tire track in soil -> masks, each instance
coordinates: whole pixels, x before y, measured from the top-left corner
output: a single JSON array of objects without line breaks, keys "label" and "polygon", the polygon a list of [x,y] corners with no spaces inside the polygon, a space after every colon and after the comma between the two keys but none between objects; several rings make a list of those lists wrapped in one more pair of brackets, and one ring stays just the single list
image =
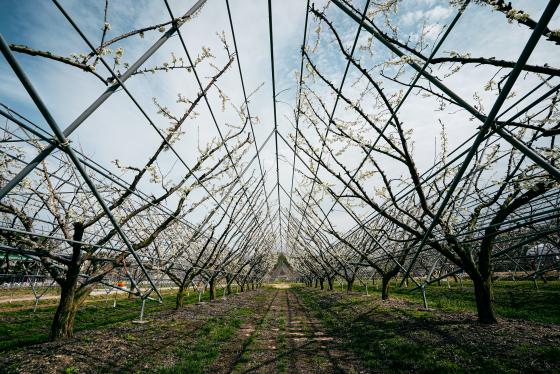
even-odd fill
[{"label": "tire track in soil", "polygon": [[356,373],[364,371],[356,357],[340,348],[341,342],[327,334],[321,322],[312,316],[308,309],[303,305],[296,294],[291,290],[287,292],[287,297],[292,317],[288,327],[291,350],[288,354],[291,360],[290,373]]},{"label": "tire track in soil", "polygon": [[[287,289],[276,291],[270,304],[260,323],[256,326],[255,330],[247,340],[249,342],[240,356],[233,372],[238,373],[331,373],[351,373],[364,372],[358,360],[350,354],[338,348],[340,342],[327,335],[320,321],[312,316],[293,291]],[[280,321],[285,316],[285,328],[281,330]],[[285,339],[285,343],[280,344],[281,337]]]},{"label": "tire track in soil", "polygon": [[272,297],[267,309],[262,318],[246,340],[244,346],[232,368],[232,373],[267,373],[276,372],[276,343],[278,334],[279,300],[278,295],[280,291],[277,290]]},{"label": "tire track in soil", "polygon": [[240,327],[234,338],[228,342],[224,348],[222,349],[218,358],[210,367],[205,369],[205,372],[217,374],[218,373],[231,373],[236,370],[236,366],[242,359],[243,354],[246,352],[249,345],[263,323],[269,312],[277,294],[276,292],[269,300],[265,300],[261,302],[263,307],[253,311],[255,319],[259,321],[255,324],[250,322],[243,323]]}]

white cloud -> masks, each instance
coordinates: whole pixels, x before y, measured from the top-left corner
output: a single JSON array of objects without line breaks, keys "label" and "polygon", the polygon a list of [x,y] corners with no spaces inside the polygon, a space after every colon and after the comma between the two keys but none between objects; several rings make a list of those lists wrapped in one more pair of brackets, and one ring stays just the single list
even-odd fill
[{"label": "white cloud", "polygon": [[[80,141],[87,153],[92,154],[106,166],[111,167],[110,161],[116,158],[135,164],[142,163],[158,141],[154,132],[122,91],[109,99],[78,131],[72,138]],[[259,146],[273,128],[267,10],[265,1],[230,1],[247,93],[266,82],[251,100],[251,113],[261,118],[263,123],[254,127]],[[475,56],[515,59],[530,31],[524,27],[508,24],[503,15],[472,3],[441,51],[456,50],[462,53],[471,52]],[[41,59],[18,56],[63,128],[94,100],[105,87],[93,78],[75,69]],[[295,106],[293,71],[299,71],[299,50],[302,37],[305,2],[298,0],[274,2],[274,32],[277,92],[288,89],[279,99]],[[33,6],[41,9],[27,13],[28,19],[12,17],[18,32],[6,33],[7,24],[2,23],[0,29],[10,40],[52,50],[64,54],[85,50],[85,45],[50,3],[34,2]],[[431,166],[433,154],[433,139],[439,132],[438,118],[442,118],[451,130],[449,135],[451,146],[457,145],[476,130],[477,123],[469,122],[466,115],[434,112],[435,102],[414,96],[401,111],[406,126],[415,129],[416,154],[420,168]],[[175,103],[177,93],[193,96],[199,90],[191,75],[171,73],[132,78],[127,85],[159,127],[167,127],[167,122],[156,114],[150,98],[157,96],[163,104],[176,111],[181,107]],[[224,1],[209,1],[197,18],[183,27],[190,54],[196,55],[202,46],[210,46],[217,57],[216,65],[224,64],[224,56],[215,33],[224,30],[231,41],[229,25]],[[114,1],[110,17],[112,37],[131,28],[167,20],[164,4],[158,1]],[[413,3],[406,2],[406,12],[397,20],[404,25],[415,26],[425,22],[430,40],[438,35],[444,22],[456,11],[435,0],[418,0]],[[217,135],[207,109],[200,106],[201,117],[188,123],[186,137],[175,147],[188,162],[196,156],[199,133],[203,140]],[[495,70],[468,68],[444,82],[471,103],[473,94]],[[0,101],[8,101],[25,114],[35,111],[2,59],[0,65]],[[98,41],[100,6],[66,1],[65,5],[92,39]],[[344,62],[333,43],[318,54],[318,65],[327,70],[334,80],[340,81]],[[235,105],[242,102],[237,65],[220,79],[219,86],[230,95]],[[156,32],[123,44],[126,61],[134,61],[160,34]],[[529,62],[539,64],[560,65],[559,56],[553,45],[543,39]],[[267,180],[268,193],[276,181],[274,138],[263,149],[263,169],[270,170]],[[341,38],[351,44],[357,27],[345,15],[330,8],[337,27],[341,24]],[[147,66],[167,60],[171,51],[184,55],[176,36],[147,62]],[[220,112],[216,92],[209,94],[219,125],[234,123],[236,119],[232,109]],[[373,56],[361,55],[364,64],[370,67],[388,57],[387,50],[379,44]],[[292,108],[278,103],[278,125],[282,134],[287,134],[292,127],[284,118]],[[282,185],[289,189],[291,175],[291,166],[280,163],[280,178]],[[194,1],[173,1],[172,6],[176,14],[182,14]],[[23,7],[31,3],[12,0],[1,4],[8,12],[19,3]],[[538,17],[537,2],[527,1],[519,7],[529,6],[533,16]],[[280,153],[291,162],[292,154],[280,139]],[[533,81],[522,81],[515,90],[527,89]],[[494,96],[487,95],[483,97],[486,108],[491,106]],[[200,76],[204,80],[213,72],[209,69],[201,69]],[[385,82],[386,92],[391,93],[400,88]],[[314,20],[310,17],[309,36],[315,27]],[[327,104],[332,105],[333,95],[325,94]],[[337,116],[351,116],[339,108]],[[409,27],[411,34],[418,31],[419,27]],[[289,201],[282,196],[282,205],[287,206]],[[177,174],[184,169],[179,166],[175,166]]]},{"label": "white cloud", "polygon": [[453,12],[451,8],[438,5],[435,7],[428,10],[420,10],[410,11],[404,14],[401,18],[403,24],[407,25],[411,25],[415,23],[422,22],[435,22],[442,21],[448,18]]}]

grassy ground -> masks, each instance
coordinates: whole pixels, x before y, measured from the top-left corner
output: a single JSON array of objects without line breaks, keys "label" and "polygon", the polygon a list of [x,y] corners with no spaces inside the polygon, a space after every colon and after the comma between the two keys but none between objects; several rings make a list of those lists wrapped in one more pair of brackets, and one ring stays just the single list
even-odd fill
[{"label": "grassy ground", "polygon": [[206,368],[216,360],[220,353],[221,347],[230,340],[241,326],[242,318],[251,315],[251,309],[247,308],[239,308],[231,311],[224,317],[212,318],[205,322],[203,326],[194,333],[191,337],[196,343],[195,345],[186,344],[176,349],[178,360],[173,366],[158,370],[158,372],[163,374],[176,373],[193,373],[191,374],[203,373]]},{"label": "grassy ground", "polygon": [[277,369],[279,373],[287,373],[288,357],[288,350],[289,350],[287,338],[286,319],[286,314],[283,310],[280,312],[280,316],[278,320],[278,324],[279,332],[277,338],[277,350],[278,350],[276,363]]},{"label": "grassy ground", "polygon": [[[31,287],[7,287],[5,286],[0,288],[0,299],[8,299],[11,297],[17,298],[23,296],[31,296],[33,295]],[[61,290],[57,287],[45,287],[41,286],[35,288],[35,292],[39,294],[50,295],[59,295]]]},{"label": "grassy ground", "polygon": [[[532,281],[521,281],[499,280],[494,283],[495,301],[495,306],[497,314],[502,317],[548,323],[560,324],[560,281],[538,282],[538,291]],[[451,280],[448,287],[447,282],[442,281],[440,287],[436,284],[429,286],[425,289],[429,308],[437,308],[447,312],[460,312],[464,311],[475,312],[476,307],[472,282],[464,281],[463,286]],[[422,296],[420,290],[412,291],[413,287],[407,288],[400,288],[395,285],[395,281],[391,282],[390,295],[412,301],[422,306]],[[368,286],[368,293],[380,298],[380,280],[374,286],[370,280]],[[365,286],[356,282],[353,291],[366,293]]]},{"label": "grassy ground", "polygon": [[191,294],[187,299],[185,309],[174,311],[174,293],[165,293],[163,304],[146,303],[146,318],[152,322],[143,326],[128,322],[139,317],[139,300],[119,300],[116,308],[99,300],[85,305],[76,318],[76,338],[53,343],[46,342],[54,307],[44,307],[33,314],[29,309],[0,314],[0,372],[98,372],[221,373],[253,371],[262,372],[353,372],[342,368],[352,367],[369,372],[454,372],[485,373],[560,372],[560,325],[557,321],[559,282],[551,282],[535,292],[530,283],[497,282],[496,287],[497,308],[501,317],[498,325],[482,325],[477,323],[470,285],[433,286],[428,289],[430,311],[421,308],[421,295],[401,289],[392,289],[392,300],[382,302],[374,286],[368,285],[369,296],[365,294],[365,287],[357,285],[355,293],[325,291],[299,286],[289,289],[278,286],[193,305],[198,299],[198,294]]},{"label": "grassy ground", "polygon": [[[47,341],[51,322],[56,310],[56,303],[38,308],[36,312],[32,312],[32,302],[18,303],[22,310],[8,311],[0,311],[0,352]],[[74,332],[108,327],[116,323],[139,318],[141,303],[140,299],[127,299],[124,295],[117,300],[116,307],[113,309],[113,298],[109,299],[106,304],[105,298],[97,297],[84,304],[76,316]],[[175,295],[171,290],[163,294],[163,304],[147,301],[145,307],[145,318],[149,319],[150,313],[166,310],[173,309],[175,305]],[[189,297],[185,297],[185,303],[194,303],[198,301],[198,293],[191,292]],[[208,293],[202,294],[202,300],[208,300]]]},{"label": "grassy ground", "polygon": [[[459,298],[455,301],[444,303],[445,311],[437,309],[426,311],[421,308],[415,296],[408,296],[412,301],[397,297],[384,303],[374,295],[366,296],[362,293],[353,293],[322,291],[316,289],[299,287],[294,289],[304,303],[323,324],[329,333],[341,339],[343,348],[353,351],[370,372],[451,372],[488,373],[558,372],[560,368],[560,328],[556,325],[546,325],[518,320],[501,320],[500,324],[491,326],[478,324],[468,301]],[[532,306],[526,305],[517,315],[521,318],[532,310]],[[538,319],[555,319],[542,313]],[[508,310],[513,307],[507,303],[502,310]],[[446,293],[448,298],[452,298],[457,293]],[[470,312],[460,312],[461,308]]]},{"label": "grassy ground", "polygon": [[[107,316],[95,318],[97,325],[77,332],[74,338],[22,347],[5,351],[0,354],[0,373],[74,373],[125,372],[192,373],[208,372],[219,373],[231,372],[237,358],[240,354],[246,337],[246,328],[251,326],[255,318],[260,318],[266,309],[267,300],[272,296],[270,292],[252,291],[233,295],[210,302],[193,303],[198,300],[198,295],[192,295],[188,300],[188,304],[179,310],[173,309],[173,295],[167,295],[163,305],[148,311],[147,318],[150,322],[146,324],[134,324],[129,321],[138,317],[136,313],[121,322],[115,320],[104,323],[100,320]],[[127,306],[133,313],[139,305],[122,303],[120,313],[127,314]]]}]

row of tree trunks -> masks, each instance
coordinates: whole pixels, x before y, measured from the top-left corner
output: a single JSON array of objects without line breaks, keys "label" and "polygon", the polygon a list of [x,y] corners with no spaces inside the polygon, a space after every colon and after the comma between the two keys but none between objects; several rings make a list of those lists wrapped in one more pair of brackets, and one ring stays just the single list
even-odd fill
[{"label": "row of tree trunks", "polygon": [[[490,277],[484,277],[475,275],[470,277],[473,283],[479,321],[486,323],[497,323],[494,306],[494,294],[492,281]],[[388,272],[382,276],[381,296],[382,300],[389,300],[389,290],[390,282],[397,274],[394,272]],[[303,281],[308,288],[314,285],[317,289],[320,283],[320,289],[323,290],[324,278]],[[328,285],[328,289],[332,291],[333,290],[334,278],[327,278]],[[353,280],[347,282],[347,292],[351,292],[353,285]],[[373,284],[375,284],[375,278],[372,278]]]}]

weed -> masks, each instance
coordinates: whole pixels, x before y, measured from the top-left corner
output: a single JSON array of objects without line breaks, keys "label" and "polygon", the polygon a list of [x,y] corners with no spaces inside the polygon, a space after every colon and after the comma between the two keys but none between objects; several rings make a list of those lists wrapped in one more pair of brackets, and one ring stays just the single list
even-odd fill
[{"label": "weed", "polygon": [[233,311],[227,316],[220,318],[212,318],[206,321],[202,327],[192,337],[193,341],[177,349],[178,360],[175,365],[169,368],[163,368],[158,371],[161,373],[201,373],[218,357],[222,345],[232,338],[241,325],[240,317],[250,315],[250,310],[247,308],[241,308]]},{"label": "weed", "polygon": [[79,372],[79,371],[76,367],[70,366],[71,367],[66,367],[64,371],[65,374],[78,374]]}]

